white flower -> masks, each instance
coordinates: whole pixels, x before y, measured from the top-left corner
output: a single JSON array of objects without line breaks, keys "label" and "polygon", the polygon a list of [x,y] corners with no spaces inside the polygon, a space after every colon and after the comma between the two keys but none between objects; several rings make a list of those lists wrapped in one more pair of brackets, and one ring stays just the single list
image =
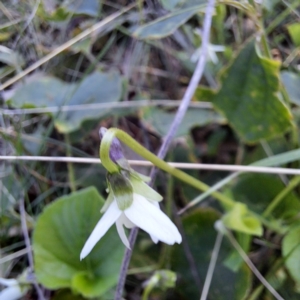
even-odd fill
[{"label": "white flower", "polygon": [[[218,62],[218,58],[216,54],[218,52],[224,52],[226,48],[225,46],[220,45],[216,45],[208,43],[207,48],[207,58],[215,64],[219,63]],[[196,49],[194,53],[192,54],[191,59],[192,62],[197,62],[199,59],[201,52],[201,47],[197,49]],[[201,37],[202,37],[202,33],[200,29],[196,29],[195,32],[195,33]]]},{"label": "white flower", "polygon": [[110,204],[90,235],[83,248],[80,255],[81,260],[88,255],[96,244],[104,235],[113,224],[116,223],[117,230],[122,241],[126,247],[130,249],[129,241],[128,240],[123,227],[131,228],[135,226],[139,227],[145,231],[148,232],[154,243],[161,241],[172,246],[175,243],[181,243],[182,238],[178,230],[172,221],[161,211],[157,202],[149,202],[144,196],[134,193],[133,194],[133,201],[131,205],[124,210],[120,210],[115,198]]},{"label": "white flower", "polygon": [[[225,47],[225,46],[220,45],[208,44],[207,51],[207,56],[210,61],[211,61],[215,64],[217,64],[219,60],[216,54],[216,52],[224,52],[226,48]],[[197,62],[200,56],[201,52],[201,48],[199,48],[192,54],[191,59],[192,62]]]},{"label": "white flower", "polygon": [[27,289],[23,289],[23,291],[20,286],[18,281],[15,279],[8,279],[0,278],[0,284],[7,286],[7,287],[0,292],[0,300],[17,300],[21,298],[27,291]]}]

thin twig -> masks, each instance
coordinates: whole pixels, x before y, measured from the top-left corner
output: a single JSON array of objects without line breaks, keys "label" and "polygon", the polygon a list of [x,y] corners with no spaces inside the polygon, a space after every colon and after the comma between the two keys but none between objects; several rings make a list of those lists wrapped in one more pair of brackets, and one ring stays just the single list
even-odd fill
[{"label": "thin twig", "polygon": [[219,252],[223,237],[223,233],[222,232],[218,232],[217,236],[213,250],[210,262],[208,269],[207,274],[202,292],[200,300],[206,300],[208,295],[209,289],[213,275]]},{"label": "thin twig", "polygon": [[[120,271],[120,274],[115,294],[115,300],[121,300],[122,298],[122,294],[124,287],[127,273],[132,254],[132,250],[131,250],[127,248],[126,247],[125,251]],[[133,249],[137,236],[138,232],[138,227],[134,227],[131,231],[129,235],[129,241],[131,248],[132,249]]]},{"label": "thin twig", "polygon": [[[22,230],[26,247],[28,259],[30,272],[31,274],[34,270],[34,263],[33,256],[31,250],[31,245],[26,222],[26,214],[24,204],[24,200],[25,199],[21,198],[19,206],[20,212],[21,222]],[[41,289],[37,282],[36,281],[34,276],[33,278],[33,284],[35,287],[38,295],[38,299],[41,300],[45,300],[45,298]]]},{"label": "thin twig", "polygon": [[[212,17],[214,8],[214,0],[209,0],[207,6],[204,21],[203,29],[202,42],[199,59],[197,65],[190,82],[185,92],[184,96],[171,126],[168,133],[164,139],[163,145],[161,147],[157,156],[162,159],[164,158],[179,127],[189,106],[190,102],[201,79],[204,71],[206,61],[208,45],[209,45],[209,39],[211,24]],[[153,182],[155,178],[158,170],[154,167],[151,171],[150,176]]]},{"label": "thin twig", "polygon": [[[214,5],[214,0],[209,0],[207,6],[204,20],[202,41],[201,52],[197,66],[187,89],[172,124],[166,137],[162,145],[158,154],[158,157],[162,159],[164,158],[170,146],[172,140],[186,112],[203,73],[205,65],[207,48],[209,43],[209,36]],[[126,278],[128,268],[132,254],[132,250],[126,248],[125,253],[123,260],[118,283],[116,289],[115,300],[121,300]],[[130,233],[129,237],[132,249],[135,242],[138,231],[138,228],[133,228]],[[150,175],[151,181],[150,185],[152,185],[156,174],[156,172],[153,168]]]},{"label": "thin twig", "polygon": [[[242,172],[260,173],[277,174],[300,175],[300,170],[292,168],[268,167],[253,166],[233,165],[209,164],[194,163],[190,163],[168,162],[170,166],[180,169],[209,170],[219,171]],[[97,158],[64,157],[38,156],[0,156],[0,160],[7,161],[37,161],[54,162],[58,162],[86,164],[101,164],[101,161]],[[129,164],[133,166],[138,166],[149,167],[153,166],[152,162],[140,160],[128,160]]]},{"label": "thin twig", "polygon": [[[56,112],[65,111],[74,111],[91,110],[109,108],[134,108],[154,106],[175,107],[179,106],[180,101],[176,100],[170,100],[166,99],[164,100],[150,100],[128,101],[124,102],[104,103],[85,104],[71,105],[62,106],[42,107],[33,108],[15,109],[0,109],[0,113],[4,115],[14,115],[37,114],[52,113]],[[208,102],[197,102],[189,104],[189,107],[207,109],[212,109],[212,104]]]},{"label": "thin twig", "polygon": [[231,243],[251,270],[256,276],[259,280],[270,292],[277,300],[284,300],[278,293],[263,276],[255,266],[242,248],[236,240],[233,235],[230,231],[226,230],[226,235],[229,239]]},{"label": "thin twig", "polygon": [[76,43],[86,38],[93,33],[98,31],[106,25],[132,8],[136,5],[135,3],[126,7],[120,11],[112,14],[101,21],[92,26],[57,48],[41,59],[26,69],[4,83],[4,84],[0,85],[0,91],[3,90],[19,80],[45,63],[47,62],[60,53],[72,46]]},{"label": "thin twig", "polygon": [[0,259],[0,264],[2,264],[6,262],[10,261],[14,259],[24,255],[27,254],[28,254],[29,251],[31,251],[31,249],[23,248],[25,249],[22,249],[13,253],[8,255],[1,258]]}]

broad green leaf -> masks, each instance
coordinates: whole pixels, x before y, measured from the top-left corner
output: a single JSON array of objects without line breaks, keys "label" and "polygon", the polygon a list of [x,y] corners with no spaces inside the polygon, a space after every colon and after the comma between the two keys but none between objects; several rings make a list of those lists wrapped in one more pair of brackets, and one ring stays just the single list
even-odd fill
[{"label": "broad green leaf", "polygon": [[293,279],[299,284],[300,282],[300,227],[298,226],[292,229],[291,229],[283,239],[282,246],[282,253],[283,257],[285,260],[285,265]]},{"label": "broad green leaf", "polygon": [[194,6],[184,9],[177,10],[170,13],[163,17],[157,19],[147,24],[141,26],[136,29],[133,34],[136,38],[141,39],[159,39],[167,36],[173,33],[182,25],[188,21],[191,17],[199,12],[203,12],[206,5],[202,4],[203,5],[198,5]]},{"label": "broad green leaf", "polygon": [[[206,125],[212,123],[224,123],[225,119],[217,113],[211,110],[198,108],[190,108],[186,113],[183,120],[178,129],[175,136],[176,137],[184,136],[189,134],[189,132],[193,127]],[[164,136],[167,134],[171,124],[172,124],[176,112],[168,112],[162,109],[153,107],[146,110],[143,117],[143,121],[147,123],[158,133],[162,136]]]},{"label": "broad green leaf", "polygon": [[160,0],[161,3],[164,8],[168,10],[172,10],[177,7],[177,8],[180,7],[181,9],[191,7],[197,6],[200,4],[205,3],[205,1],[203,0]]},{"label": "broad green leaf", "polygon": [[[218,213],[214,210],[209,208],[198,209],[183,218],[183,225],[186,239],[185,242],[189,249],[189,259],[185,256],[187,255],[183,245],[174,245],[172,248],[172,270],[176,272],[178,278],[176,286],[172,299],[181,299],[186,300],[195,299],[199,299],[211,257],[217,234],[214,228],[214,224],[220,217]],[[212,282],[209,291],[208,299],[220,300],[227,299],[243,299],[247,295],[248,289],[251,285],[251,273],[248,268],[242,267],[237,273],[233,272],[224,266],[223,262],[233,248],[224,237],[214,272]]]},{"label": "broad green leaf", "polygon": [[88,15],[93,17],[97,17],[99,13],[100,5],[100,1],[98,0],[75,0],[71,1],[68,1],[68,5],[66,6],[66,10],[74,14],[83,14]]},{"label": "broad green leaf", "polygon": [[160,1],[163,7],[168,10],[173,10],[177,5],[178,4],[182,1],[180,0],[162,0]]},{"label": "broad green leaf", "polygon": [[[66,83],[56,78],[48,76],[41,76],[34,79],[18,89],[14,95],[9,101],[12,106],[21,108],[26,107],[50,107],[54,106],[59,107],[63,105],[71,106],[89,104],[112,103],[120,100],[122,92],[122,78],[116,73],[110,73],[94,72],[86,77],[81,83]],[[92,108],[69,111],[63,111],[59,113],[51,113],[55,118],[55,125],[58,131],[62,133],[69,133],[80,129],[82,123],[91,120],[98,120],[114,113],[114,110],[107,108]]]},{"label": "broad green leaf", "polygon": [[83,188],[93,186],[95,186],[99,192],[103,191],[107,188],[106,175],[107,172],[102,165],[90,164],[92,165],[84,164],[74,164],[74,171],[77,185]]},{"label": "broad green leaf", "polygon": [[250,213],[248,210],[246,205],[241,203],[237,202],[232,209],[223,216],[222,220],[225,226],[228,228],[241,232],[252,235],[256,235],[261,236],[263,232],[262,226],[259,220],[252,215]]},{"label": "broad green leaf", "polygon": [[[273,175],[263,174],[242,174],[232,189],[233,196],[236,200],[244,203],[253,211],[260,214],[264,211],[271,202],[285,187],[284,183],[277,177]],[[277,218],[289,218],[296,215],[300,209],[300,202],[293,191],[284,197],[278,206],[274,210],[272,215]]]},{"label": "broad green leaf", "polygon": [[8,101],[11,106],[18,108],[27,108],[60,106],[66,104],[75,90],[76,86],[75,84],[69,84],[62,81],[54,77],[39,74],[33,77],[26,83],[18,88],[12,98]]},{"label": "broad green leaf", "polygon": [[297,74],[292,72],[284,71],[282,72],[281,73],[281,79],[286,89],[290,99],[292,103],[293,103],[299,106],[300,104],[300,88],[299,90],[300,82],[300,75]]},{"label": "broad green leaf", "polygon": [[95,188],[91,187],[60,198],[46,207],[44,211],[40,216],[37,222],[33,237],[33,245],[35,265],[35,271],[38,281],[46,287],[50,289],[69,288],[75,292],[81,294],[86,297],[96,297],[104,294],[115,285],[117,281],[124,248],[114,228],[110,229],[108,233],[100,240],[89,255],[81,262],[79,256],[85,242],[101,217],[100,211],[103,201]]},{"label": "broad green leaf", "polygon": [[295,46],[299,47],[300,45],[300,23],[294,23],[287,26],[287,27],[289,34],[291,37]]},{"label": "broad green leaf", "polygon": [[59,290],[51,299],[52,300],[84,300],[87,298],[84,298],[80,295],[74,295],[70,290],[64,289],[63,290]]},{"label": "broad green leaf", "polygon": [[1,62],[8,65],[13,67],[16,69],[21,69],[21,68],[25,63],[23,58],[19,53],[12,50],[6,47],[2,46],[0,48],[0,62]]},{"label": "broad green leaf", "polygon": [[246,46],[239,54],[232,64],[221,76],[221,88],[215,95],[206,93],[210,98],[214,105],[227,119],[229,123],[244,141],[250,143],[255,143],[262,139],[269,139],[284,133],[291,127],[291,122],[292,116],[288,109],[279,99],[276,94],[279,87],[279,63],[265,58],[260,58],[256,52],[255,46],[255,42],[249,42]]}]

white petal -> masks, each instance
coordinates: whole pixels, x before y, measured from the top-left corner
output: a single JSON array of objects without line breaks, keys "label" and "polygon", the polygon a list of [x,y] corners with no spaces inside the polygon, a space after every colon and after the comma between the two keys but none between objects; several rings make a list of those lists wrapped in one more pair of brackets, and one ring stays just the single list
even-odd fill
[{"label": "white petal", "polygon": [[117,205],[116,201],[113,201],[95,227],[93,231],[86,242],[81,252],[80,257],[80,261],[88,255],[95,245],[104,235],[112,225],[120,216],[122,212],[119,209]]},{"label": "white petal", "polygon": [[[6,288],[0,292],[0,300],[16,300],[20,299],[23,295],[23,294],[19,286],[20,285],[14,285]],[[25,291],[26,293],[26,290]]]},{"label": "white petal", "polygon": [[129,208],[124,211],[125,215],[135,224],[142,229],[147,232],[152,236],[166,243],[171,245],[175,243],[175,242],[180,243],[182,239],[180,234],[177,228],[167,216],[159,209],[148,201],[144,197],[140,195],[134,194],[134,200],[132,204]]},{"label": "white petal", "polygon": [[[159,240],[156,236],[150,235],[151,238],[154,243],[157,244]],[[155,201],[150,203],[154,204],[153,205],[160,209],[159,203]]]},{"label": "white petal", "polygon": [[123,213],[117,221],[116,220],[116,225],[118,233],[124,245],[129,249],[131,249],[128,239],[124,230],[123,223],[124,225],[124,220],[122,219],[127,219],[127,218]]},{"label": "white petal", "polygon": [[123,217],[122,221],[125,227],[130,229],[134,227],[136,227],[136,225],[128,219],[126,215],[124,214],[122,215]]},{"label": "white petal", "polygon": [[215,45],[211,44],[210,47],[214,52],[221,52],[225,51],[226,47],[225,49],[225,46],[219,45]]},{"label": "white petal", "polygon": [[18,281],[16,279],[12,279],[0,278],[0,284],[7,286],[9,286],[18,285]]},{"label": "white petal", "polygon": [[150,236],[152,240],[155,244],[157,244],[159,240],[157,237],[150,234]]}]

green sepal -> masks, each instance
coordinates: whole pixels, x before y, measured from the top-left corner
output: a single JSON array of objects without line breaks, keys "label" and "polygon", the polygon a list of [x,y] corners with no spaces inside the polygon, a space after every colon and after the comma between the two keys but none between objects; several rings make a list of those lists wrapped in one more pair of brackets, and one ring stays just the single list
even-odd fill
[{"label": "green sepal", "polygon": [[131,170],[130,166],[128,162],[125,158],[120,158],[122,159],[118,159],[116,162],[119,167],[124,170],[131,171]]},{"label": "green sepal", "polygon": [[261,236],[263,232],[262,226],[260,221],[249,212],[247,207],[245,204],[237,202],[230,211],[226,214],[224,216],[222,219],[224,225],[228,228],[238,231],[253,235]]},{"label": "green sepal", "polygon": [[162,196],[149,186],[145,183],[139,178],[137,178],[130,173],[130,181],[132,185],[134,194],[135,193],[143,196],[148,200],[160,202],[163,198]]},{"label": "green sepal", "polygon": [[123,173],[118,173],[108,174],[107,177],[109,184],[109,189],[112,193],[114,198],[117,202],[118,208],[123,211],[131,206],[131,205],[133,201],[133,188],[130,182],[125,173],[126,172],[121,172]]},{"label": "green sepal", "polygon": [[113,194],[111,194],[113,193],[109,191],[108,197],[107,198],[103,206],[100,211],[102,213],[104,213],[112,202],[113,202],[114,198]]},{"label": "green sepal", "polygon": [[144,182],[150,182],[151,180],[151,178],[145,175],[141,174],[137,172],[132,169],[131,168],[130,173],[134,178],[142,180]]},{"label": "green sepal", "polygon": [[136,178],[141,180],[145,182],[150,182],[151,178],[142,174],[141,174],[137,172],[131,168],[128,162],[125,158],[122,158],[116,161],[116,162],[119,167],[123,170],[127,171],[133,176]]}]

